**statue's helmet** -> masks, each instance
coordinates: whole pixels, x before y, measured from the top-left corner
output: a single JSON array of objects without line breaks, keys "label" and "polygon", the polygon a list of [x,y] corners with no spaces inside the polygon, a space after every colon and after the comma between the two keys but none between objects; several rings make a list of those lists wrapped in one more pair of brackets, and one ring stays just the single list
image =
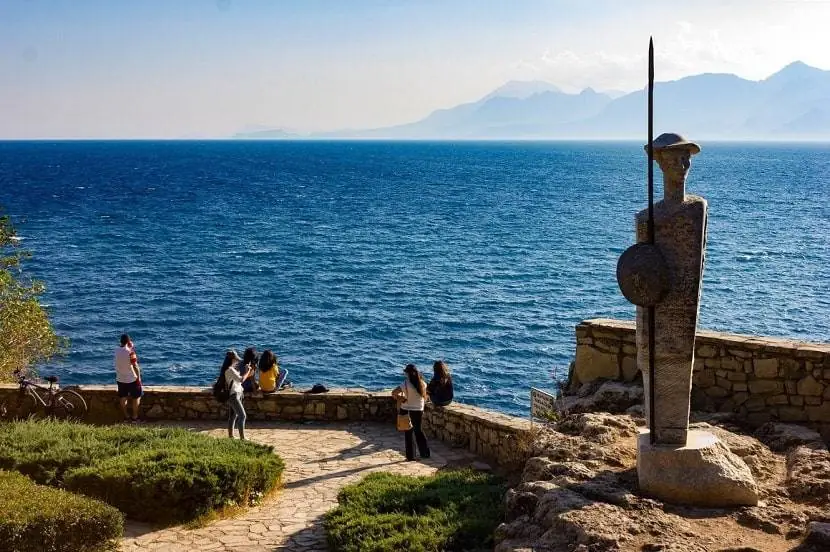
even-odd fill
[{"label": "statue's helmet", "polygon": [[[700,152],[700,148],[698,144],[687,140],[681,135],[674,133],[663,133],[653,141],[653,151],[685,149],[689,151],[692,156]],[[647,152],[648,146],[647,144],[643,147]]]}]

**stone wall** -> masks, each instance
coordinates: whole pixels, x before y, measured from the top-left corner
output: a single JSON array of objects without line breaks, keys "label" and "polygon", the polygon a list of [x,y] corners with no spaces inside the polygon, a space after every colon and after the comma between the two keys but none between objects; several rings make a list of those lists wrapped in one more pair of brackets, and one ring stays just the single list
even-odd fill
[{"label": "stone wall", "polygon": [[[739,419],[754,427],[773,420],[808,425],[822,431],[825,439],[830,438],[830,344],[819,344],[699,330],[696,337],[692,398],[692,409],[735,413]],[[585,320],[576,326],[576,357],[569,387],[574,388],[584,383],[602,378],[632,382],[639,377],[636,361],[635,326],[633,322],[604,319]]]},{"label": "stone wall", "polygon": [[[397,407],[389,391],[371,392],[363,390],[333,390],[322,394],[310,394],[297,391],[284,391],[274,394],[246,396],[244,403],[249,421],[307,421],[332,422],[367,421],[394,424]],[[428,435],[456,446],[464,447],[489,460],[506,467],[514,467],[518,462],[530,428],[530,421],[455,402],[449,406],[433,408],[429,405],[424,416],[424,429]],[[215,401],[209,388],[176,386],[145,386],[145,395],[141,403],[141,417],[149,421],[180,420],[226,420],[228,407]],[[85,422],[102,424],[119,422],[123,419],[114,386],[89,385],[76,387],[90,406]],[[16,386],[0,384],[0,403],[13,404],[18,391]]]}]

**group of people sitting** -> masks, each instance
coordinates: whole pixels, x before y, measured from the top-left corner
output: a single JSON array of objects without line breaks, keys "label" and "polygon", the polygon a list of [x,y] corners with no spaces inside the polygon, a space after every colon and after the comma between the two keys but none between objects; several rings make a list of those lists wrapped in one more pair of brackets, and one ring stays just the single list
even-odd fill
[{"label": "group of people sitting", "polygon": [[257,391],[265,393],[272,393],[291,385],[287,380],[288,370],[279,367],[277,356],[270,350],[266,349],[262,354],[258,356],[255,348],[251,347],[245,350],[241,359],[235,350],[231,349],[227,351],[221,368],[222,374],[233,365],[240,375],[248,375],[242,379],[241,385],[244,393],[251,393]]}]

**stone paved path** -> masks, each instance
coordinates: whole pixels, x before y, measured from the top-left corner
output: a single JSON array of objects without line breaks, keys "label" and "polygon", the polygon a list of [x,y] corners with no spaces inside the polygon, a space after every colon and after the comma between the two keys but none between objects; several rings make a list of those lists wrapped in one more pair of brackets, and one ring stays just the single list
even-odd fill
[{"label": "stone paved path", "polygon": [[[272,445],[286,463],[283,479],[283,488],[258,506],[246,510],[238,517],[221,520],[199,529],[189,530],[180,526],[159,530],[140,524],[128,522],[120,549],[124,552],[133,552],[153,550],[174,551],[323,551],[327,549],[322,523],[322,515],[337,504],[336,497],[340,487],[358,480],[370,472],[381,471],[415,475],[428,475],[445,466],[464,466],[476,462],[476,457],[466,450],[452,449],[440,442],[431,441],[432,457],[426,461],[406,462],[402,452],[404,438],[391,426],[367,423],[329,424],[251,423],[245,435],[256,442]],[[226,435],[226,429],[217,422],[180,424],[201,432],[220,437]]]}]

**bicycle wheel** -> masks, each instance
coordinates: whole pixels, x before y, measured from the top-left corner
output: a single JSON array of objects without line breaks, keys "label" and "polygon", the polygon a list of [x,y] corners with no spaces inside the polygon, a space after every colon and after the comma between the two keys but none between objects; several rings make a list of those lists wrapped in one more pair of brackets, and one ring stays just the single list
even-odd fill
[{"label": "bicycle wheel", "polygon": [[67,419],[80,420],[84,418],[88,409],[86,402],[80,394],[72,390],[65,389],[57,393],[54,398],[52,404],[51,413],[55,418],[62,419]]},{"label": "bicycle wheel", "polygon": [[21,393],[9,399],[4,405],[5,411],[4,418],[12,420],[16,420],[25,419],[34,416],[39,410],[39,405],[33,396],[27,393]]}]

